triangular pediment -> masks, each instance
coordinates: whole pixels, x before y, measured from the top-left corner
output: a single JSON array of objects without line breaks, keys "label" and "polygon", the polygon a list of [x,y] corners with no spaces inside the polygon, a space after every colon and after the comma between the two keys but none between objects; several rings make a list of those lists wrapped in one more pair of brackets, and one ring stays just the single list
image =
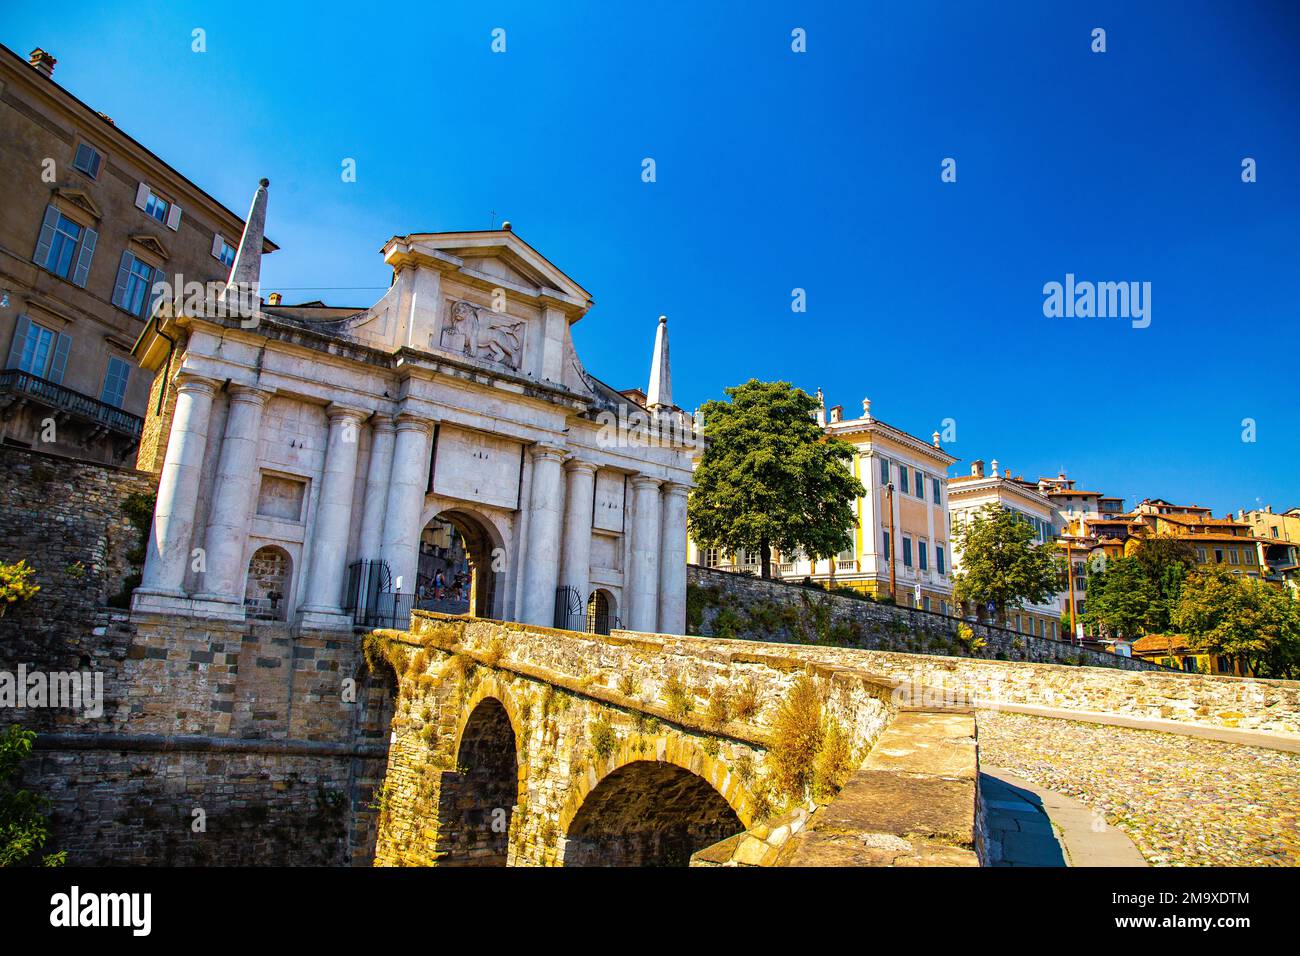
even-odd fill
[{"label": "triangular pediment", "polygon": [[423,260],[437,261],[443,268],[454,267],[468,276],[487,283],[498,280],[531,294],[549,294],[564,300],[584,311],[591,305],[591,296],[587,291],[513,232],[502,230],[477,232],[441,233],[419,233],[391,239],[384,249],[385,258],[396,268]]},{"label": "triangular pediment", "polygon": [[169,258],[169,254],[164,246],[159,239],[151,235],[143,234],[137,234],[129,237],[132,242],[164,259]]},{"label": "triangular pediment", "polygon": [[67,187],[58,187],[55,191],[56,195],[63,200],[87,212],[97,219],[101,219],[102,215],[99,208],[87,193],[78,189]]}]

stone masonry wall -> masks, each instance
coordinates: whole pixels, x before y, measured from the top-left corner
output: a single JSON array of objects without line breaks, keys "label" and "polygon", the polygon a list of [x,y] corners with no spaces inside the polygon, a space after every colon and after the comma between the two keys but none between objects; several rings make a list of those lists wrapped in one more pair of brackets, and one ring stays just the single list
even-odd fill
[{"label": "stone masonry wall", "polygon": [[[392,690],[364,667],[359,635],[296,630],[281,624],[222,625],[143,616],[104,606],[132,569],[126,553],[139,544],[139,533],[121,511],[130,494],[151,494],[155,475],[5,447],[0,459],[0,562],[25,558],[37,568],[42,590],[0,617],[0,671],[10,675],[76,672],[102,687],[102,713],[57,706],[0,707],[0,724],[17,723],[38,732],[35,756],[23,766],[22,784],[52,800],[53,849],[66,849],[71,864],[369,864],[376,831],[373,795],[383,779],[392,709]],[[195,809],[202,810],[203,827],[196,829]]]},{"label": "stone masonry wall", "polygon": [[911,608],[833,594],[824,590],[692,565],[688,567],[688,632],[705,635],[765,641],[826,644],[895,651],[1064,664],[1084,664],[1145,671],[1166,670],[1154,664],[975,622],[966,622],[984,646],[974,653],[957,638],[958,618]]}]

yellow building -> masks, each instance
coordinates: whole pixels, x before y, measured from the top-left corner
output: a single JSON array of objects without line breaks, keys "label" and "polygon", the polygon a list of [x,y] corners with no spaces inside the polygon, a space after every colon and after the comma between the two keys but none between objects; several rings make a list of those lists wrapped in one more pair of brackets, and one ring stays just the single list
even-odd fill
[{"label": "yellow building", "polygon": [[1238,676],[1255,676],[1247,669],[1243,671],[1228,657],[1190,648],[1185,635],[1158,635],[1146,635],[1132,644],[1132,656],[1192,673]]},{"label": "yellow building", "polygon": [[[844,419],[842,406],[834,406],[827,412],[823,403],[818,417],[827,435],[844,440],[855,448],[851,469],[867,493],[852,503],[858,526],[852,530],[852,545],[833,558],[814,561],[804,555],[774,555],[774,576],[789,580],[804,580],[847,586],[876,596],[890,595],[892,585],[897,603],[941,613],[952,613],[951,554],[948,537],[947,494],[947,469],[956,459],[941,449],[937,431],[928,442],[872,417],[869,400],[864,400],[861,418]],[[700,550],[690,541],[687,560],[706,566],[759,573],[758,555],[718,553],[717,549]]]}]

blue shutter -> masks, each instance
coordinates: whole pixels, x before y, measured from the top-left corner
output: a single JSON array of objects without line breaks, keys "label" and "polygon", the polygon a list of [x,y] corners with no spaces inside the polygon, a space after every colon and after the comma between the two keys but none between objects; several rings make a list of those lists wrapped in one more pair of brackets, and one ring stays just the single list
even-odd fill
[{"label": "blue shutter", "polygon": [[166,277],[161,268],[152,268],[151,277],[150,293],[148,301],[148,307],[145,316],[146,319],[150,318],[153,314],[158,299],[162,291],[160,283],[166,283]]},{"label": "blue shutter", "polygon": [[65,370],[71,337],[58,332],[55,350],[48,377],[49,381],[57,384],[61,384]]},{"label": "blue shutter", "polygon": [[30,319],[25,315],[20,315],[17,319],[11,346],[5,368],[19,368],[21,360],[25,347],[31,324]]},{"label": "blue shutter", "polygon": [[114,305],[125,309],[125,296],[131,265],[135,259],[129,251],[124,251],[120,260],[119,268],[111,300]]},{"label": "blue shutter", "polygon": [[44,267],[48,258],[59,216],[57,208],[52,204],[48,204],[46,209],[38,242],[32,260],[42,267]]},{"label": "blue shutter", "polygon": [[74,272],[73,279],[74,284],[84,288],[86,284],[97,241],[97,232],[87,227],[84,232]]}]

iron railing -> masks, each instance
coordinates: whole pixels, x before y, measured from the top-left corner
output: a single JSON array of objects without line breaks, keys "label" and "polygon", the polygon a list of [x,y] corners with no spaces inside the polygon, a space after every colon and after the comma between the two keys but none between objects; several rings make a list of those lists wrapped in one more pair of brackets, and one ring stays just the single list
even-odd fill
[{"label": "iron railing", "polygon": [[142,433],[143,419],[120,408],[97,400],[67,387],[18,369],[11,368],[0,371],[0,394],[8,392],[17,393],[45,406],[65,412],[103,427],[138,440]]}]

